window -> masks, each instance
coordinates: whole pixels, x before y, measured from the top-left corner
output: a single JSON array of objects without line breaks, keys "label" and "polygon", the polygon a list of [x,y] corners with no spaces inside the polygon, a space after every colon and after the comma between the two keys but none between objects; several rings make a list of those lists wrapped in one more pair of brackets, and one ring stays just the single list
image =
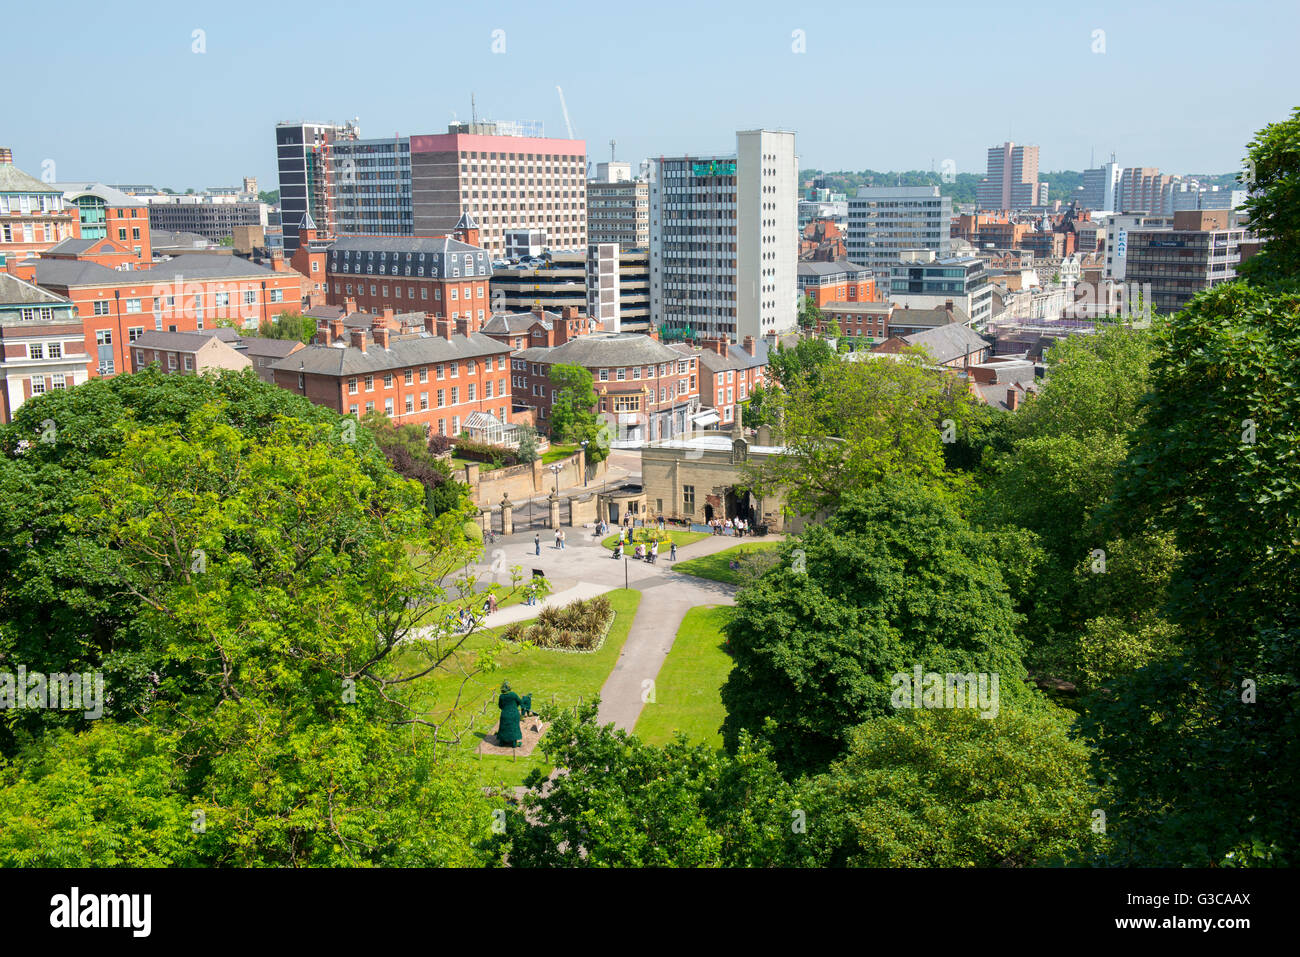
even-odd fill
[{"label": "window", "polygon": [[365,405],[365,409],[367,413],[374,411],[374,401],[367,401]]},{"label": "window", "polygon": [[425,410],[429,407],[428,392],[420,392],[420,403],[419,407],[421,410]]},{"label": "window", "polygon": [[128,314],[137,314],[142,312],[142,300],[137,298],[135,299],[127,299],[126,302],[125,312]]},{"label": "window", "polygon": [[599,369],[599,381],[609,381],[609,369]]},{"label": "window", "polygon": [[387,389],[392,388],[394,381],[393,373],[389,372],[383,375],[384,388]]},{"label": "window", "polygon": [[[185,369],[188,371],[193,371],[194,367],[194,361],[193,357],[187,355],[185,358]],[[299,379],[299,387],[302,388],[302,377],[300,374]]]},{"label": "window", "polygon": [[414,411],[414,396],[408,393],[405,397],[404,402],[405,412],[410,413]]},{"label": "window", "polygon": [[97,345],[112,345],[112,330],[96,330],[96,339]]},{"label": "window", "polygon": [[66,379],[65,374],[60,373],[52,374],[52,389],[57,390],[62,390],[66,389]]},{"label": "window", "polygon": [[142,327],[129,327],[127,330],[129,342],[134,342],[143,334],[144,328]]},{"label": "window", "polygon": [[445,376],[444,364],[440,364],[435,367],[436,369],[436,380],[443,380]]},{"label": "window", "polygon": [[445,390],[439,389],[436,394],[437,407],[441,408],[445,406]]},{"label": "window", "polygon": [[373,375],[366,375],[364,378],[364,387],[365,391],[369,392],[374,390],[374,379]]},{"label": "window", "polygon": [[104,315],[109,315],[109,300],[96,300],[93,305],[93,314],[97,316]]},{"label": "window", "polygon": [[459,376],[459,362],[451,362],[450,365],[450,375],[454,378]]},{"label": "window", "polygon": [[475,401],[476,397],[476,388],[475,383],[470,382],[467,387],[467,401]]},{"label": "window", "polygon": [[413,385],[414,381],[414,372],[410,369],[404,370],[404,385]]},{"label": "window", "polygon": [[349,406],[349,412],[353,417],[357,417],[359,412],[359,407],[354,404]]},{"label": "window", "polygon": [[31,393],[33,396],[45,393],[46,389],[46,381],[44,376],[39,376],[31,378]]},{"label": "window", "polygon": [[168,353],[168,369],[175,369],[177,366],[175,353]]},{"label": "window", "polygon": [[682,485],[683,495],[683,512],[688,515],[692,515],[695,510],[695,487],[692,485]]},{"label": "window", "polygon": [[394,401],[392,397],[388,397],[384,399],[384,408],[385,414],[391,417],[394,411]]},{"label": "window", "polygon": [[451,390],[451,404],[454,405],[459,404],[460,401],[459,396],[459,388],[454,386]]},{"label": "window", "polygon": [[422,367],[419,371],[419,381],[422,383],[428,383],[428,367]]},{"label": "window", "polygon": [[624,368],[619,368],[616,373],[616,377],[617,381],[626,381],[626,374],[627,370]]},{"label": "window", "polygon": [[357,394],[358,390],[358,381],[356,377],[352,377],[347,380],[347,388],[349,394]]},{"label": "window", "polygon": [[28,357],[32,359],[40,359],[44,358],[44,346],[40,343],[33,343],[28,346]]},{"label": "window", "polygon": [[115,366],[113,358],[101,358],[98,362],[97,370],[100,376],[112,375],[115,374]]}]

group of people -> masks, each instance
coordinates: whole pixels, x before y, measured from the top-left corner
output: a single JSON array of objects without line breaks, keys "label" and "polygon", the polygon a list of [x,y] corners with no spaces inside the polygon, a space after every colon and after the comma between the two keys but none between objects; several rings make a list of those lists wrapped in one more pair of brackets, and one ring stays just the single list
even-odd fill
[{"label": "group of people", "polygon": [[[555,548],[558,550],[564,550],[566,545],[566,536],[563,529],[557,529],[555,533]],[[534,541],[535,555],[540,556],[541,552],[540,533],[535,533]]]},{"label": "group of people", "polygon": [[[656,563],[659,552],[659,541],[648,543],[637,543],[632,556],[638,560],[643,560],[650,564]],[[613,551],[612,557],[616,560],[623,559],[625,546],[631,544],[630,539],[625,543],[621,536]],[[676,561],[676,543],[669,542],[670,561]]]},{"label": "group of people", "polygon": [[748,520],[740,517],[734,518],[714,518],[707,521],[713,535],[725,535],[741,537],[748,533],[752,534],[752,528]]}]

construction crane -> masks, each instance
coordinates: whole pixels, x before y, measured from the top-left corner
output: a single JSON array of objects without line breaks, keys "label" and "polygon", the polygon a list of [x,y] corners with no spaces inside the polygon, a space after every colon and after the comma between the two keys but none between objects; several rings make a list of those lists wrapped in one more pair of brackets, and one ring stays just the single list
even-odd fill
[{"label": "construction crane", "polygon": [[569,139],[574,139],[574,134],[561,87],[557,84],[557,90],[560,99],[563,115],[565,121]]}]

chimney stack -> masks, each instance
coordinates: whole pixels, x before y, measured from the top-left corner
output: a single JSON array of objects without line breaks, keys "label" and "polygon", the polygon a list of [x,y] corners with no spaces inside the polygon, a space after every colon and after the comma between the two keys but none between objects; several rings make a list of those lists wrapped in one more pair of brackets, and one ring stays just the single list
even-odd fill
[{"label": "chimney stack", "polygon": [[433,313],[424,313],[423,327],[426,333],[432,336],[438,335],[437,322]]},{"label": "chimney stack", "polygon": [[351,297],[347,297],[344,302],[343,316],[351,315],[357,312],[357,307],[355,298]]},{"label": "chimney stack", "polygon": [[345,327],[342,319],[332,319],[328,324],[333,342],[343,340],[345,333]]},{"label": "chimney stack", "polygon": [[387,327],[377,323],[373,330],[373,337],[378,347],[386,351],[390,348],[390,338],[391,332]]},{"label": "chimney stack", "polygon": [[455,333],[466,337],[471,333],[469,327],[470,321],[468,317],[460,317],[455,320]]},{"label": "chimney stack", "polygon": [[13,164],[11,148],[5,147],[0,147],[0,164]]},{"label": "chimney stack", "polygon": [[360,349],[363,353],[367,351],[368,332],[364,329],[354,329],[351,333],[351,347]]},{"label": "chimney stack", "polygon": [[953,301],[949,299],[945,301],[944,309],[950,314],[953,312],[954,306]]},{"label": "chimney stack", "polygon": [[752,357],[756,355],[756,344],[755,337],[751,336],[746,336],[743,341],[743,346],[746,352]]},{"label": "chimney stack", "polygon": [[324,346],[331,346],[334,339],[332,332],[332,324],[328,323],[322,323],[318,326],[315,339],[318,344]]},{"label": "chimney stack", "polygon": [[1017,411],[1019,404],[1019,391],[1013,386],[1009,386],[1007,394],[1006,404],[1011,411]]},{"label": "chimney stack", "polygon": [[388,328],[392,328],[394,324],[395,310],[390,306],[385,306],[382,311],[382,317],[383,325]]}]

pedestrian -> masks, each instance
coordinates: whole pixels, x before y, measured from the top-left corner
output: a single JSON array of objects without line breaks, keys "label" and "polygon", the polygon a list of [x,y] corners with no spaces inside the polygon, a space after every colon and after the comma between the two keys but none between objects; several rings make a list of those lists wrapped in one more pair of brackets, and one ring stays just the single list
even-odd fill
[{"label": "pedestrian", "polygon": [[653,542],[651,549],[651,561],[652,565],[657,560],[659,545],[657,540]]},{"label": "pedestrian", "polygon": [[540,556],[540,533],[535,533],[535,555]]},{"label": "pedestrian", "polygon": [[489,593],[488,604],[488,608],[489,614],[494,614],[498,609],[498,602],[495,593]]},{"label": "pedestrian", "polygon": [[560,549],[564,551],[566,544],[566,533],[560,529],[559,536]]},{"label": "pedestrian", "polygon": [[558,551],[561,547],[561,531],[557,529],[555,533],[555,547]]},{"label": "pedestrian", "polygon": [[677,546],[675,542],[670,542],[670,561],[675,563],[676,559]]}]

